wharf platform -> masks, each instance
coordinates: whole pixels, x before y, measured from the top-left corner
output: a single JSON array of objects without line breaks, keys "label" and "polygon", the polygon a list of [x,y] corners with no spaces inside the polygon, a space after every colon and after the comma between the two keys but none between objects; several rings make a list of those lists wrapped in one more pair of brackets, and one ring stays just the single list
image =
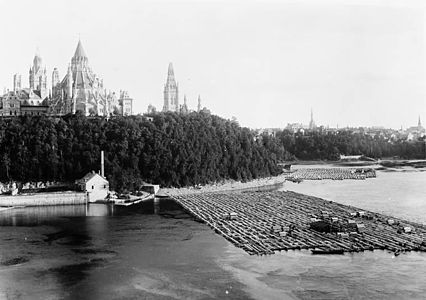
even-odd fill
[{"label": "wharf platform", "polygon": [[[251,255],[273,254],[277,251],[303,249],[319,250],[325,253],[355,252],[379,249],[392,251],[396,254],[406,251],[421,251],[426,252],[426,226],[412,222],[406,221],[315,197],[288,191],[276,191],[272,192],[214,193],[177,195],[171,197],[197,220],[206,223],[216,232]],[[311,226],[317,223],[329,224],[329,231],[319,231]]]}]

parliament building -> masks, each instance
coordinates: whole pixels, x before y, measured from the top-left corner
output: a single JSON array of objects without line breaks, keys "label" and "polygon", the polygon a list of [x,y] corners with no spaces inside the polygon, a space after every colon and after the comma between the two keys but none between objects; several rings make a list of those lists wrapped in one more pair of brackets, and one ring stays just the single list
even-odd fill
[{"label": "parliament building", "polygon": [[83,48],[81,41],[79,41],[77,47],[69,65],[65,76],[60,80],[59,73],[56,67],[52,72],[51,91],[47,86],[47,72],[38,53],[34,57],[33,64],[30,68],[29,73],[29,88],[22,88],[21,75],[16,74],[13,78],[13,90],[4,92],[0,99],[0,116],[39,115],[46,115],[59,116],[80,111],[87,116],[131,115],[133,100],[126,91],[121,91],[118,95],[113,92],[108,92],[104,87],[103,80],[98,77],[90,68],[88,58]]}]

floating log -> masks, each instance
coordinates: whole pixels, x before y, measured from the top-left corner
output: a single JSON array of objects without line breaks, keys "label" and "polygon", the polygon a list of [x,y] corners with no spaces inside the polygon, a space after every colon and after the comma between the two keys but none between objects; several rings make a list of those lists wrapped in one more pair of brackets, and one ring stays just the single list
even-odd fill
[{"label": "floating log", "polygon": [[[209,226],[216,232],[251,255],[261,255],[272,254],[276,251],[296,249],[314,249],[324,247],[332,252],[355,252],[378,249],[388,249],[393,252],[398,251],[426,251],[426,226],[412,222],[392,218],[395,222],[387,222],[390,217],[329,201],[319,198],[293,192],[275,191],[272,192],[216,193],[194,194],[181,195],[172,197],[175,201],[181,204],[186,211]],[[321,232],[310,228],[312,216],[322,216],[323,222],[329,222],[331,228],[339,228],[337,232]],[[410,226],[412,232],[405,232],[402,228]],[[233,218],[223,217],[232,214]]]}]

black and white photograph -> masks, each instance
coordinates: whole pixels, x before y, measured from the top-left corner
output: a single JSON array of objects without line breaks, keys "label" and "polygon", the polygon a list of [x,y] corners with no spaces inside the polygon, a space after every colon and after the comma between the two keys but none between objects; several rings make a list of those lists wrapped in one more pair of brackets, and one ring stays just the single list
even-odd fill
[{"label": "black and white photograph", "polygon": [[415,0],[0,0],[0,300],[105,299],[254,299],[259,300],[426,299],[426,1]]}]

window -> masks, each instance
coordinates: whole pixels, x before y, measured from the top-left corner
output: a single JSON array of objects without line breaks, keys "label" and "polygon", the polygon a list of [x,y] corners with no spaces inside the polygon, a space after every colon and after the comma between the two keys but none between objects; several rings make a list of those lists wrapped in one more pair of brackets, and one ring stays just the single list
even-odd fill
[{"label": "window", "polygon": [[94,189],[94,185],[92,185],[92,189]]}]

